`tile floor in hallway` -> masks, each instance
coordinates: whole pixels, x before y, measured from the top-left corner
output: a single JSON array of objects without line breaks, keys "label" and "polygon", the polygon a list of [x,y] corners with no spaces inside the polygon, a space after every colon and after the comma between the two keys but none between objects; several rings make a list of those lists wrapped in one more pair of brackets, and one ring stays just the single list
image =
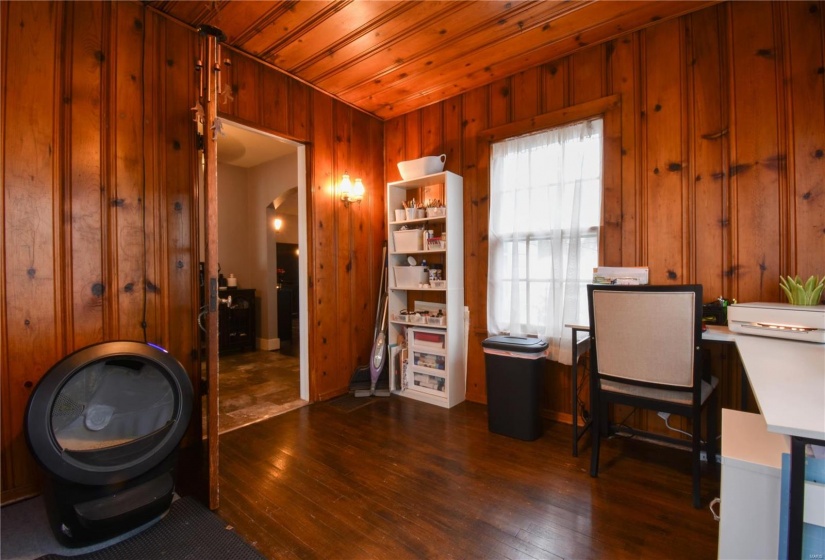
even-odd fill
[{"label": "tile floor in hallway", "polygon": [[220,356],[219,377],[219,432],[222,434],[308,404],[300,398],[299,358],[287,355],[277,351],[255,351]]}]

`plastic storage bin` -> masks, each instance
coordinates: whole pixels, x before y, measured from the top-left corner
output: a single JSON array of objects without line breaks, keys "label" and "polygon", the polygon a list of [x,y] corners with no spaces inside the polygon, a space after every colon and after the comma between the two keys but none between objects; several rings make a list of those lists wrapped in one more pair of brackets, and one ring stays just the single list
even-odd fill
[{"label": "plastic storage bin", "polygon": [[543,432],[540,410],[540,390],[548,344],[540,339],[506,336],[497,336],[486,339],[482,344],[485,355],[485,361],[488,405],[488,427],[490,432],[526,441],[531,441],[539,438]]},{"label": "plastic storage bin", "polygon": [[423,229],[409,229],[407,230],[403,230],[393,231],[393,237],[395,252],[399,253],[410,252],[414,252],[423,250]]},{"label": "plastic storage bin", "polygon": [[428,275],[427,268],[422,266],[393,266],[394,279],[395,279],[394,287],[401,288],[418,288],[419,284],[428,283]]}]

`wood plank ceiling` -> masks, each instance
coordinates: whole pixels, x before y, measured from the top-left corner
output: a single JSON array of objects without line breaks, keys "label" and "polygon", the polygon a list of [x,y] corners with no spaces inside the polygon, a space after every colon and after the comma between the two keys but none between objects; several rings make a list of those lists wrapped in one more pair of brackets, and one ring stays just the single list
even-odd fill
[{"label": "wood plank ceiling", "polygon": [[716,0],[628,1],[470,1],[350,0],[320,1],[173,0],[145,2],[152,7],[195,28],[205,24],[220,28],[227,36],[227,44],[265,62],[349,104],[383,119],[395,117],[589,46],[615,38],[621,34],[713,4]]}]

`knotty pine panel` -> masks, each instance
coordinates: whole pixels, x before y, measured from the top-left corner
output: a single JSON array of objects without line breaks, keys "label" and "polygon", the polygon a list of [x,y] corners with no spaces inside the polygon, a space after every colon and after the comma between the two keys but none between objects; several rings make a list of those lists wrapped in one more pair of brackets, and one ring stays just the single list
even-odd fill
[{"label": "knotty pine panel", "polygon": [[[534,106],[546,113],[601,94],[621,93],[621,171],[605,170],[605,180],[619,181],[621,208],[606,209],[602,259],[605,265],[650,265],[653,281],[668,283],[703,283],[707,302],[721,295],[741,301],[778,301],[778,274],[821,274],[823,226],[822,167],[825,163],[821,138],[825,137],[822,62],[823,2],[787,4],[738,2],[715,6],[614,39],[609,45],[590,47],[565,58],[542,61],[536,67],[538,87],[525,75],[508,76],[440,103],[447,115],[452,104],[461,106],[461,133],[445,118],[443,147],[458,146],[464,183],[465,263],[465,302],[470,309],[467,399],[486,402],[482,341],[486,336],[486,289],[476,289],[486,284],[489,155],[477,135],[488,127],[517,120]],[[570,422],[570,367],[548,367],[543,399],[544,415]],[[713,348],[713,372],[722,377],[723,406],[739,406],[739,362],[734,349]],[[386,121],[387,175],[392,178],[397,160],[418,156],[418,144],[407,154],[408,124],[419,111]],[[655,416],[637,412],[627,422],[665,431]],[[782,145],[791,152],[778,157]]]},{"label": "knotty pine panel", "polygon": [[[295,30],[300,28],[305,18],[317,17],[318,13],[329,8],[324,4],[308,3],[287,4],[277,3],[278,5],[258,19],[241,19],[236,23],[239,30],[248,29],[250,21],[254,21],[257,25],[249,31],[254,31],[265,26],[272,32],[268,34],[262,34],[250,32],[239,38],[244,51],[256,54],[261,54],[270,60],[272,50],[278,45],[285,44],[295,39],[294,34]],[[178,2],[174,7],[175,11],[179,10],[182,4],[190,4],[187,2]],[[229,27],[226,32],[233,28],[236,24],[232,22],[228,22]],[[190,21],[183,16],[183,21]],[[266,7],[266,2],[260,4]],[[277,25],[273,24],[277,21]]]},{"label": "knotty pine panel", "polygon": [[442,153],[444,124],[443,121],[443,104],[435,104],[421,109],[421,156],[437,156]]},{"label": "knotty pine panel", "polygon": [[[196,394],[200,394],[200,366],[198,360],[201,333],[196,322],[189,320],[200,312],[199,262],[198,237],[199,226],[198,201],[192,187],[194,177],[200,164],[195,139],[196,128],[190,103],[197,95],[195,82],[192,78],[192,62],[197,56],[197,37],[187,30],[159,16],[153,16],[151,22],[154,27],[159,47],[154,57],[156,70],[151,74],[156,77],[155,87],[147,91],[147,99],[155,99],[155,121],[160,133],[150,135],[157,158],[157,172],[153,175],[160,198],[158,215],[164,238],[165,256],[162,295],[164,317],[160,325],[167,348],[185,367],[190,374]],[[195,441],[200,441],[201,422],[193,422],[191,427]]]},{"label": "knotty pine panel", "polygon": [[[539,25],[532,28],[526,27],[514,33],[524,41],[541,46],[526,53],[521,51],[521,42],[516,40],[491,43],[485,40],[481,48],[468,48],[459,52],[464,55],[472,53],[474,63],[467,65],[456,65],[445,70],[440,68],[423,71],[420,65],[411,71],[403,67],[394,69],[382,77],[385,82],[397,84],[397,88],[376,91],[377,87],[371,83],[361,88],[360,95],[351,97],[348,92],[341,97],[355,102],[368,98],[377,115],[388,118],[396,114],[404,114],[421,106],[423,102],[431,103],[440,102],[445,96],[466,91],[466,83],[487,83],[521,70],[527,65],[537,66],[562,54],[588,48],[593,43],[622,34],[620,30],[629,28],[639,21],[656,21],[663,18],[662,5],[654,2],[643,2],[630,9],[625,3],[607,2],[574,7],[576,12],[549,26]],[[463,45],[459,43],[439,52],[437,56],[450,58]],[[416,81],[422,78],[432,85],[422,92],[418,90]],[[435,79],[428,75],[435,72],[439,74]],[[514,67],[513,60],[518,60],[519,67]],[[668,13],[676,13],[681,10],[674,9]],[[691,5],[685,9],[694,9],[696,5]],[[511,25],[519,23],[510,19]]]},{"label": "knotty pine panel", "polygon": [[511,79],[510,77],[497,80],[490,84],[489,89],[490,93],[489,126],[495,126],[507,123],[513,121],[512,116]]},{"label": "knotty pine panel", "polygon": [[540,106],[543,113],[551,112],[569,106],[569,97],[567,87],[568,80],[567,76],[568,64],[568,59],[566,58],[560,61],[554,61],[540,67],[540,75],[542,79],[543,92],[540,101]]},{"label": "knotty pine panel", "polygon": [[684,267],[683,241],[686,228],[687,208],[683,206],[682,176],[682,137],[684,133],[682,93],[685,87],[682,78],[683,61],[681,28],[682,20],[673,20],[651,28],[644,32],[643,62],[641,84],[644,102],[642,116],[646,134],[646,144],[644,158],[645,189],[643,195],[645,232],[646,262],[650,267],[650,282],[657,284],[687,283]]},{"label": "knotty pine panel", "polygon": [[470,319],[470,330],[468,340],[467,371],[467,399],[486,403],[486,380],[484,374],[484,360],[482,342],[487,337],[486,324],[487,235],[489,192],[489,159],[487,147],[478,140],[479,133],[490,126],[488,118],[491,96],[489,87],[480,87],[462,96],[463,128],[461,141],[463,166],[462,171],[464,192],[463,196],[465,291],[465,306],[469,307]]},{"label": "knotty pine panel", "polygon": [[[392,9],[393,5],[386,2],[367,2],[358,4],[356,9],[345,10],[343,5],[330,4],[324,9],[328,17],[317,19],[313,22],[314,34],[302,34],[298,39],[287,42],[281,45],[274,54],[278,65],[290,72],[300,75],[301,70],[307,62],[308,57],[320,52],[335,60],[334,54],[337,47],[341,46],[342,41],[333,41],[333,38],[341,37],[345,38],[351,34],[357,32],[361,26],[363,21],[369,21],[381,17],[384,12]],[[305,23],[294,29],[299,30],[304,27]]]},{"label": "knotty pine panel", "polygon": [[[348,209],[339,203],[339,211],[348,216],[349,255],[345,262],[349,278],[362,278],[363,282],[359,285],[349,280],[350,299],[347,314],[351,320],[349,351],[352,357],[351,363],[362,365],[370,363],[370,355],[373,339],[380,280],[383,267],[376,269],[369,264],[373,262],[380,262],[382,251],[375,252],[375,247],[372,243],[373,239],[383,240],[383,235],[372,236],[369,227],[372,197],[367,198],[365,193],[365,199],[358,203],[351,203]],[[380,153],[383,149],[373,145],[369,122],[374,120],[357,111],[347,108],[341,115],[350,118],[350,154],[348,158],[348,170],[352,181],[361,177],[366,189],[368,184],[371,192],[376,194],[385,192],[383,181],[374,182],[367,173],[376,148]],[[352,149],[352,144],[360,138],[365,142],[366,149]],[[383,210],[375,212],[377,217],[384,214]],[[374,197],[379,201],[383,201],[383,195]],[[365,340],[369,341],[369,345],[362,344]]]},{"label": "knotty pine panel", "polygon": [[[641,198],[638,187],[641,183],[641,141],[639,116],[641,103],[639,89],[636,85],[638,81],[640,49],[639,34],[633,34],[613,41],[606,51],[609,60],[608,69],[612,80],[609,84],[610,93],[622,95],[621,116],[621,207],[617,225],[621,233],[620,247],[611,247],[612,256],[603,260],[604,265],[633,266],[638,262],[640,251],[640,236],[638,232],[638,218],[641,214]],[[609,223],[606,216],[605,225]]]},{"label": "knotty pine panel", "polygon": [[109,49],[115,87],[111,93],[109,112],[109,135],[107,148],[111,163],[106,181],[106,203],[110,210],[110,225],[107,237],[109,243],[108,252],[115,257],[111,260],[114,285],[109,286],[116,295],[114,303],[115,328],[112,333],[115,339],[144,340],[143,322],[145,318],[149,328],[154,328],[156,322],[143,313],[153,315],[156,303],[155,291],[157,280],[150,269],[152,256],[150,244],[153,238],[152,225],[153,208],[150,204],[145,180],[143,122],[143,60],[144,26],[143,10],[137,5],[129,3],[117,3],[112,6],[111,30]]},{"label": "knotty pine panel", "polygon": [[605,263],[620,263],[622,259],[622,245],[623,241],[622,226],[623,194],[622,179],[622,115],[619,109],[606,111],[603,115],[603,160],[602,181],[603,185],[602,200],[603,227],[600,233],[599,247],[600,259]]},{"label": "knotty pine panel", "polygon": [[[334,273],[336,286],[347,291],[345,297],[335,299],[335,312],[336,324],[347,320],[353,328],[360,324],[360,320],[353,315],[355,302],[354,293],[355,287],[350,280],[354,265],[353,260],[354,242],[353,227],[356,216],[338,200],[337,185],[341,176],[333,170],[339,168],[339,162],[351,162],[352,134],[351,107],[333,103],[332,111],[332,120],[334,132],[332,153],[333,173],[331,177],[334,195],[329,202],[333,229],[328,232],[334,233],[334,269],[329,272]],[[342,387],[346,385],[353,368],[347,369],[347,364],[355,364],[356,353],[354,351],[355,335],[352,328],[342,332],[335,338],[327,339],[336,359],[333,375],[336,387]],[[366,277],[363,286],[369,286],[368,281]],[[351,182],[356,177],[351,174]],[[330,134],[328,129],[324,134]],[[351,173],[352,169],[346,168]]]},{"label": "knotty pine panel", "polygon": [[288,132],[293,139],[301,141],[310,138],[310,118],[311,112],[310,95],[311,91],[309,87],[302,83],[294,80],[289,80],[289,98],[283,101],[289,114],[289,125]]},{"label": "knotty pine panel", "polygon": [[[369,220],[365,214],[361,222],[363,226],[362,235],[366,235],[369,252],[361,255],[361,262],[370,286],[374,286],[365,295],[369,301],[367,316],[370,320],[369,324],[372,328],[372,318],[377,314],[377,310],[373,313],[373,302],[377,302],[381,271],[369,263],[378,263],[379,268],[383,268],[387,263],[380,261],[385,246],[389,250],[384,232],[387,232],[387,207],[384,166],[384,127],[382,122],[357,112],[353,115],[357,121],[365,121],[356,128],[368,130],[369,136],[369,146],[362,151],[366,157],[361,165],[365,189],[369,190],[361,204],[364,208],[363,212],[368,212]],[[373,330],[369,328],[366,340],[372,343]],[[372,349],[371,345],[367,350],[367,357]],[[358,363],[370,363],[368,359]],[[360,346],[362,340],[359,336],[358,341]],[[359,353],[364,347],[359,346]],[[364,252],[359,245],[358,250]],[[389,274],[388,270],[383,274]]]},{"label": "knotty pine panel", "polygon": [[262,105],[261,118],[261,124],[268,129],[291,131],[289,127],[289,79],[284,75],[268,67],[262,67],[261,88],[265,95]]},{"label": "knotty pine panel", "polygon": [[[386,205],[383,166],[383,125],[374,118],[350,108],[345,114],[351,119],[351,130],[352,146],[347,164],[352,179],[361,178],[367,191],[362,202],[351,204],[348,211],[339,201],[337,207],[350,215],[351,250],[348,258],[350,265],[349,281],[351,320],[349,328],[352,360],[348,365],[347,375],[351,375],[355,365],[368,364],[373,340],[380,280],[385,269],[382,257],[386,227]],[[349,376],[344,381],[348,384]]]},{"label": "knotty pine panel", "polygon": [[597,46],[577,52],[569,57],[568,84],[569,105],[574,105],[600,98],[605,96],[607,76],[605,65],[605,50],[603,46]]},{"label": "knotty pine panel", "polygon": [[345,375],[338,358],[339,344],[337,334],[341,320],[337,295],[338,244],[336,222],[334,176],[334,140],[329,123],[334,122],[333,100],[312,91],[311,95],[313,120],[313,168],[311,174],[311,198],[318,201],[313,204],[313,255],[310,265],[312,304],[314,315],[310,330],[310,344],[313,349],[315,378],[312,382],[316,394],[327,396],[326,391]]},{"label": "knotty pine panel", "polygon": [[[423,117],[422,115],[423,111],[416,111],[405,116],[405,131],[406,137],[404,155],[404,160],[412,160],[427,155],[422,152],[421,122]],[[400,180],[400,172],[398,176]]]},{"label": "knotty pine panel", "polygon": [[[246,2],[234,5],[232,10],[226,10],[213,5],[193,5],[189,2],[184,1],[175,3],[173,10],[174,14],[183,21],[197,21],[201,23],[207,22],[210,15],[214,15],[214,11],[220,10],[220,20],[219,27],[227,37],[227,41],[242,40],[249,35],[253,36],[260,28],[273,25],[273,18],[283,14],[287,9],[276,3],[272,4],[263,2]],[[197,14],[199,10],[201,13],[190,20],[182,8],[188,11],[193,10]],[[253,26],[249,26],[251,22],[255,22]]]},{"label": "knotty pine panel", "polygon": [[537,67],[514,75],[511,82],[513,105],[513,114],[514,120],[520,120],[532,117],[540,113],[540,108],[542,97],[540,89],[541,79],[540,68]]},{"label": "knotty pine panel", "polygon": [[78,64],[64,64],[62,69],[70,74],[65,78],[71,102],[65,110],[66,125],[63,130],[65,145],[83,147],[69,151],[64,172],[64,192],[68,233],[64,244],[70,257],[71,270],[66,282],[71,291],[63,295],[72,304],[68,309],[67,323],[70,327],[70,348],[78,349],[102,340],[104,329],[104,299],[106,295],[103,243],[105,229],[106,203],[103,193],[101,152],[103,148],[104,131],[108,128],[108,114],[99,108],[107,104],[102,89],[106,47],[103,43],[103,21],[110,17],[110,5],[102,3],[77,3],[66,4],[67,17],[72,23],[67,29],[66,42],[69,47],[63,54],[67,61],[76,60]]},{"label": "knotty pine panel", "polygon": [[823,275],[825,223],[825,102],[825,44],[823,28],[825,15],[822,4],[800,2],[783,4],[785,26],[782,31],[788,40],[784,55],[787,62],[786,75],[790,76],[788,95],[790,145],[795,148],[788,155],[790,190],[790,230],[786,274],[796,273],[805,278],[813,274]]},{"label": "knotty pine panel", "polygon": [[[542,6],[523,4],[514,5],[486,2],[475,4],[470,15],[459,4],[436,7],[440,12],[435,19],[426,21],[433,36],[462,37],[460,41],[447,43],[444,47],[422,52],[420,46],[409,40],[392,45],[392,50],[396,63],[387,69],[386,59],[379,53],[373,53],[359,63],[372,73],[380,76],[380,82],[368,82],[352,85],[346,74],[334,75],[318,85],[339,93],[346,99],[354,102],[368,98],[374,100],[375,106],[386,106],[388,111],[400,115],[407,112],[406,105],[412,97],[420,97],[425,94],[419,90],[415,77],[423,71],[442,74],[441,70],[433,67],[432,58],[451,60],[482,49],[493,51],[497,49],[484,46],[490,44],[491,36],[495,36],[503,40],[515,33],[521,33],[521,28],[536,20],[536,12],[543,12]],[[454,75],[491,74],[489,68],[485,68],[486,58],[479,56],[470,67],[458,66],[449,69],[449,76],[440,76],[439,88],[459,91]],[[400,96],[384,84],[400,85],[408,96],[398,107],[393,107]],[[487,25],[491,22],[497,22],[489,35],[481,36],[472,31],[479,25]],[[496,43],[497,48],[501,48],[501,43]],[[430,8],[435,6],[424,4]]]},{"label": "knotty pine panel", "polygon": [[397,118],[384,126],[385,142],[385,174],[387,182],[399,181],[401,177],[397,167],[397,163],[408,159],[405,154],[406,139],[405,128],[405,120],[401,118]]},{"label": "knotty pine panel", "polygon": [[[62,6],[57,4],[16,2],[2,4],[3,40],[3,206],[2,210],[4,243],[2,269],[4,283],[2,357],[2,501],[16,499],[35,491],[38,471],[29,455],[23,435],[24,410],[31,391],[39,378],[63,353],[63,319],[59,303],[61,298],[60,239],[60,186],[57,174],[60,129],[55,115],[59,109],[59,40]],[[10,56],[8,45],[16,45],[26,56]]]},{"label": "knotty pine panel", "polygon": [[779,184],[780,170],[785,173],[786,154],[781,154],[778,139],[782,107],[777,95],[777,79],[782,80],[779,65],[781,48],[774,31],[774,3],[730,3],[729,35],[732,85],[731,98],[732,143],[729,171],[732,201],[732,218],[734,230],[732,265],[736,273],[733,290],[739,301],[777,301],[779,297],[778,276],[783,272],[779,269],[780,257],[780,201]]},{"label": "knotty pine panel", "polygon": [[690,130],[691,128],[690,165],[687,173],[692,186],[691,199],[689,205],[694,232],[690,260],[694,281],[703,285],[705,299],[730,294],[724,272],[728,267],[729,253],[725,250],[729,239],[728,177],[722,172],[727,163],[728,137],[726,104],[718,102],[726,97],[726,83],[722,79],[723,50],[720,33],[726,23],[719,18],[726,13],[722,10],[704,10],[687,18],[686,49],[688,76],[687,90]]},{"label": "knotty pine panel", "polygon": [[263,89],[259,80],[262,70],[262,65],[241,54],[236,54],[232,58],[232,78],[230,83],[224,83],[223,88],[229,88],[235,98],[233,115],[247,122],[256,123],[262,123],[262,101],[259,97],[267,90]]},{"label": "knotty pine panel", "polygon": [[[405,59],[416,51],[403,51],[411,47],[409,33],[409,29],[418,29],[435,21],[443,14],[443,5],[436,3],[425,3],[418,5],[401,1],[390,7],[388,3],[383,3],[381,17],[372,23],[369,34],[357,35],[362,26],[353,34],[333,43],[328,47],[320,46],[313,57],[306,59],[299,65],[293,66],[290,70],[308,81],[319,84],[325,91],[329,85],[336,91],[352,87],[354,66],[361,70],[363,65],[370,65],[378,75],[384,69],[380,65],[380,61],[374,59],[374,55],[388,48],[392,49],[396,59]],[[314,47],[303,44],[297,50],[311,52]],[[331,33],[326,38],[342,36],[337,28]],[[361,16],[368,16],[362,12]]]},{"label": "knotty pine panel", "polygon": [[443,103],[443,152],[446,156],[445,166],[445,170],[461,175],[463,166],[461,144],[463,122],[462,107],[460,98],[453,98]]}]

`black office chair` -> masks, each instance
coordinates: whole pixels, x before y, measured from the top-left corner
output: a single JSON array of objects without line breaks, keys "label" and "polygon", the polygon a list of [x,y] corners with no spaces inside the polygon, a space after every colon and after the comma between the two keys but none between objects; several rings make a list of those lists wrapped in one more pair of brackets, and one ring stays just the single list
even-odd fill
[{"label": "black office chair", "polygon": [[700,508],[701,436],[701,411],[709,403],[706,449],[709,465],[716,465],[716,387],[719,381],[711,376],[707,381],[702,379],[701,328],[702,306],[702,285],[655,286],[588,285],[591,349],[591,397],[593,412],[591,476],[598,477],[599,450],[602,425],[606,422],[609,402],[680,415],[692,419],[692,441],[693,507]]}]

